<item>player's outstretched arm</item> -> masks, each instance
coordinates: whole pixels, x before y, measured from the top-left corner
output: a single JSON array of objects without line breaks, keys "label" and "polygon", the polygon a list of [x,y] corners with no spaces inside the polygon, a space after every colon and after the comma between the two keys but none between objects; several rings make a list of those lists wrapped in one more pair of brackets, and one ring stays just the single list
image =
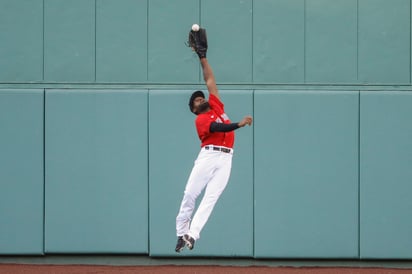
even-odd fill
[{"label": "player's outstretched arm", "polygon": [[210,94],[212,94],[218,98],[219,98],[220,101],[220,98],[216,83],[212,68],[211,67],[208,62],[207,58],[201,58],[200,61],[202,67],[204,80],[206,84],[208,90]]}]

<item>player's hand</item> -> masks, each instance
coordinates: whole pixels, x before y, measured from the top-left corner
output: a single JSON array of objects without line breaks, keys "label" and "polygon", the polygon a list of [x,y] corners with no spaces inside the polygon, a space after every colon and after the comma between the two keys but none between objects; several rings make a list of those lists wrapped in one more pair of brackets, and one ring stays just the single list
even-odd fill
[{"label": "player's hand", "polygon": [[250,126],[252,124],[253,120],[252,116],[248,116],[250,115],[246,116],[238,123],[239,127],[245,127],[243,126],[248,125]]}]

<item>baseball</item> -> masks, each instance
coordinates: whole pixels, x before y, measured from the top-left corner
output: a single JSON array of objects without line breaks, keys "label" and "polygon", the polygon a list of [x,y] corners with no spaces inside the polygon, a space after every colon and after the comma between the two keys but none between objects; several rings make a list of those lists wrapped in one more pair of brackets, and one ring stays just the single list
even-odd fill
[{"label": "baseball", "polygon": [[198,24],[193,24],[192,26],[192,30],[196,32],[199,31],[200,27]]}]

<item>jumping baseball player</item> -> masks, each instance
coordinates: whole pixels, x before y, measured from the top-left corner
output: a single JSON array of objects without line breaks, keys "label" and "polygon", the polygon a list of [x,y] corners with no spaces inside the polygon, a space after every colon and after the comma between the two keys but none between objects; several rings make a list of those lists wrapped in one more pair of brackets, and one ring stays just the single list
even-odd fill
[{"label": "jumping baseball player", "polygon": [[[206,57],[207,47],[207,38],[205,29],[201,28],[198,30],[192,30],[189,34],[189,45],[196,52],[199,57],[205,82],[209,93],[208,101],[202,91],[195,91],[191,96],[189,102],[190,111],[196,115],[195,123],[198,135],[201,142],[201,149],[196,160],[186,185],[179,212],[176,218],[176,230],[178,238],[175,251],[179,252],[183,250],[186,245],[190,251],[194,248],[195,241],[200,238],[200,233],[207,221],[218,199],[225,188],[228,182],[231,170],[234,140],[234,130],[252,124],[252,116],[245,116],[239,123],[232,123],[226,114],[224,109],[224,105],[221,101],[212,70]],[[205,188],[205,194],[192,220],[192,215],[195,207],[195,203],[197,198]]]}]

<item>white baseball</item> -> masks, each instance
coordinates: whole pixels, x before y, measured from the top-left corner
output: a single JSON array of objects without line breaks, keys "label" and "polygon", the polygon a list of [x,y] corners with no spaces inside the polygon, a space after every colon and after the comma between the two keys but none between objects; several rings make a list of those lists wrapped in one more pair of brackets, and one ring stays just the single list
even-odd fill
[{"label": "white baseball", "polygon": [[200,27],[198,24],[193,24],[192,26],[192,30],[196,32],[199,31]]}]

